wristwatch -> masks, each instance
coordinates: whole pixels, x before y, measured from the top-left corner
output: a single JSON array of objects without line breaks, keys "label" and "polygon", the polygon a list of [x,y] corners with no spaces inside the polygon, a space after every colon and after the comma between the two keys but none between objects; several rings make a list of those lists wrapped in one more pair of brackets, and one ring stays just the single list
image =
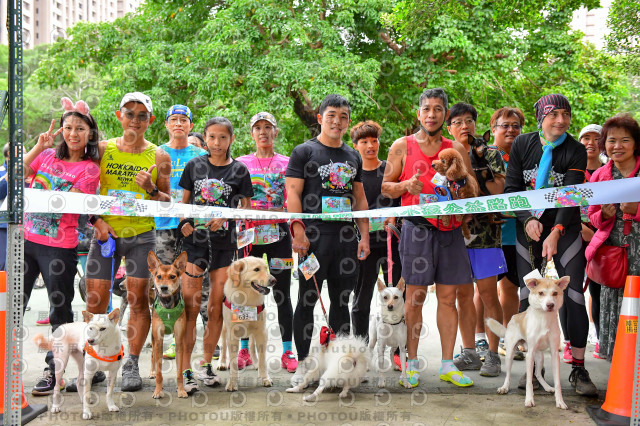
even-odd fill
[{"label": "wristwatch", "polygon": [[146,191],[148,195],[152,197],[158,194],[159,193],[159,189],[158,189],[157,185],[154,185],[154,189],[151,191]]}]

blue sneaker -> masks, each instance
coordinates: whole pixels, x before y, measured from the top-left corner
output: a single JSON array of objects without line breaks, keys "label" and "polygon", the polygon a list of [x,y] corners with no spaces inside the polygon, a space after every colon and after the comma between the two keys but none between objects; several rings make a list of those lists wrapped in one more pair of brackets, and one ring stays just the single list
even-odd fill
[{"label": "blue sneaker", "polygon": [[[412,388],[413,387],[417,387],[419,384],[419,372],[416,370],[407,370],[406,372],[408,381]],[[402,385],[402,380],[400,380],[400,384]]]}]

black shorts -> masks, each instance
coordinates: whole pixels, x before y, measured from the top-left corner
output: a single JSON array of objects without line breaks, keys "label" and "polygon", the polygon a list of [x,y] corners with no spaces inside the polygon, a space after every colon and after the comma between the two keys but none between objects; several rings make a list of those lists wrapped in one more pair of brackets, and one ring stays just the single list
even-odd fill
[{"label": "black shorts", "polygon": [[498,281],[499,281],[506,277],[515,286],[519,288],[519,278],[517,270],[517,254],[515,245],[503,245],[502,248],[504,256],[507,266],[507,272],[502,274],[498,275]]},{"label": "black shorts", "polygon": [[[182,246],[182,250],[187,252],[188,258],[188,263],[192,263],[204,271],[209,263],[209,244],[206,242],[198,244],[194,244],[189,238],[184,238]],[[211,247],[211,263],[209,266],[209,270],[211,271],[229,266],[233,261],[236,255],[236,250],[222,249],[217,249],[216,244],[212,242]]]}]

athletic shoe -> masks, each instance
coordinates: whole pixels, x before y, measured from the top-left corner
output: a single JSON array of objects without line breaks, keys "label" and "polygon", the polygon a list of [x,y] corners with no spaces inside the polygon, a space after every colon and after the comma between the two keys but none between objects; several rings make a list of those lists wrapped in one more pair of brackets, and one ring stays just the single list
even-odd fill
[{"label": "athletic shoe", "polygon": [[569,381],[579,395],[588,396],[597,396],[598,394],[597,389],[591,380],[588,372],[583,365],[578,367],[574,365],[571,373],[569,377]]},{"label": "athletic shoe", "polygon": [[140,390],[142,387],[142,380],[139,373],[139,368],[138,363],[129,357],[124,364],[122,368],[122,379],[121,390],[124,392],[132,392]]},{"label": "athletic shoe", "polygon": [[250,354],[248,349],[241,349],[238,353],[238,370],[242,370],[246,367],[251,366],[253,363],[251,359]]},{"label": "athletic shoe", "polygon": [[[43,396],[52,394],[54,389],[56,380],[54,371],[47,367],[48,368],[44,368],[43,375],[41,378],[39,378],[36,384],[32,390],[32,395]],[[65,388],[64,378],[61,382],[61,390]]]},{"label": "athletic shoe", "polygon": [[479,356],[481,361],[484,361],[486,355],[489,350],[489,346],[487,340],[485,339],[481,339],[477,341],[476,340],[475,345],[476,351]]},{"label": "athletic shoe", "polygon": [[419,372],[416,370],[407,370],[406,372],[408,381],[412,388],[413,387],[417,387],[419,384]]},{"label": "athletic shoe", "polygon": [[198,387],[197,383],[193,375],[192,369],[188,369],[183,372],[183,385],[185,390],[188,395],[191,395],[199,390]]},{"label": "athletic shoe", "polygon": [[[526,388],[526,372],[520,379],[518,384],[518,388],[521,389],[525,390]],[[538,390],[541,386],[538,380],[534,374],[532,378],[533,390]],[[543,367],[541,373],[543,379],[545,374],[545,370]],[[534,373],[535,371],[535,363],[534,365]]]},{"label": "athletic shoe", "polygon": [[566,342],[565,344],[563,356],[563,361],[566,363],[572,363],[573,359],[572,353],[571,346],[570,342]]},{"label": "athletic shoe", "polygon": [[400,356],[399,354],[394,354],[393,358],[395,366],[396,366],[398,370],[401,370],[402,368]]},{"label": "athletic shoe", "polygon": [[281,357],[281,367],[286,370],[290,373],[295,373],[298,365],[298,361],[297,361],[295,356],[291,351],[287,350],[288,351],[285,351]]},{"label": "athletic shoe", "polygon": [[[512,359],[516,360],[521,361],[525,359],[525,355],[524,354],[520,349],[516,348],[514,354],[514,358]],[[506,349],[505,344],[503,339],[500,339],[498,350],[498,354],[503,355],[501,356],[506,356]]]},{"label": "athletic shoe", "polygon": [[453,362],[456,367],[461,371],[476,370],[480,370],[482,366],[482,362],[477,352],[473,349],[466,349],[461,347],[461,353],[454,358]]},{"label": "athletic shoe", "polygon": [[48,326],[50,325],[50,321],[49,317],[46,318],[41,320],[37,320],[36,323],[37,326]]},{"label": "athletic shoe", "polygon": [[175,359],[175,340],[174,338],[172,342],[170,345],[167,349],[167,350],[163,352],[163,358],[166,359]]},{"label": "athletic shoe", "polygon": [[501,361],[498,353],[494,352],[488,351],[486,355],[479,374],[486,377],[496,377],[500,375],[501,371]]},{"label": "athletic shoe", "polygon": [[607,359],[606,356],[599,354],[599,342],[596,342],[595,344],[595,348],[593,353],[593,357],[597,359]]},{"label": "athletic shoe", "polygon": [[211,363],[204,363],[202,367],[198,373],[198,379],[202,381],[205,385],[210,387],[214,387],[220,384],[221,382],[220,378],[214,373],[212,368]]},{"label": "athletic shoe", "polygon": [[[92,386],[99,383],[103,382],[106,378],[105,372],[98,370],[94,375],[92,379]],[[74,379],[67,385],[66,390],[66,392],[77,392],[77,386],[76,379]]]},{"label": "athletic shoe", "polygon": [[213,356],[212,359],[217,360],[219,359],[220,355],[220,348],[217,344],[216,347],[214,350]]}]

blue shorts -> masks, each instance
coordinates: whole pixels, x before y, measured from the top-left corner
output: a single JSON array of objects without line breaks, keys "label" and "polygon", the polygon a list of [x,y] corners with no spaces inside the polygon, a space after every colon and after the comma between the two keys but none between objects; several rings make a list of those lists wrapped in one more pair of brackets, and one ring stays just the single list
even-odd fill
[{"label": "blue shorts", "polygon": [[474,279],[477,280],[500,275],[507,272],[507,265],[502,248],[481,248],[479,249],[467,249],[468,255],[472,268]]}]

